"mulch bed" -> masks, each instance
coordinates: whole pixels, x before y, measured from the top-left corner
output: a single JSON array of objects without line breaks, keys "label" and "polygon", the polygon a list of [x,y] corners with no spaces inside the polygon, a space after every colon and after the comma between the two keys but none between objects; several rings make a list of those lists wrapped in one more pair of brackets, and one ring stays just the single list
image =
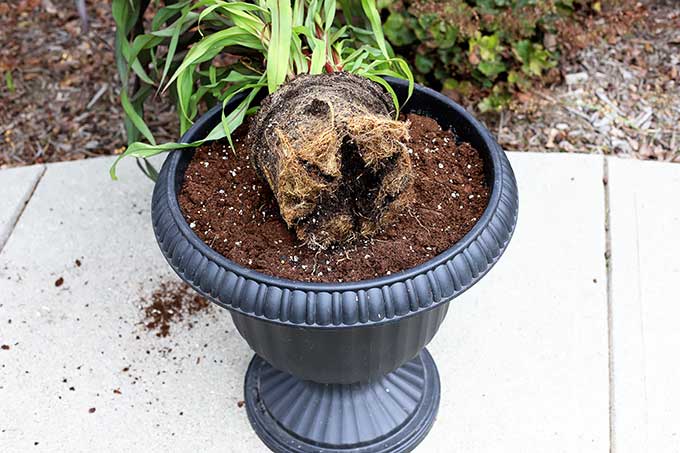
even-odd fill
[{"label": "mulch bed", "polygon": [[245,127],[236,132],[234,153],[224,141],[211,143],[198,149],[187,169],[179,198],[180,205],[190,225],[201,239],[223,255],[239,264],[266,274],[302,281],[357,281],[395,273],[425,262],[448,248],[463,237],[479,219],[488,203],[489,192],[484,175],[484,164],[478,152],[467,143],[458,143],[451,131],[443,131],[433,119],[409,114],[411,139],[408,145],[415,171],[413,194],[415,200],[408,210],[399,215],[395,223],[387,226],[373,238],[335,246],[324,250],[316,250],[298,242],[280,217],[275,201],[267,185],[262,182],[249,162],[248,151],[243,143]]},{"label": "mulch bed", "polygon": [[508,110],[500,114],[484,116],[484,120],[505,149],[527,151],[582,152],[619,155],[636,158],[680,162],[680,28],[680,11],[676,0],[649,0],[603,13],[602,17],[594,18],[588,28],[589,32],[573,38],[577,46],[560,67],[564,81],[556,85],[518,94]]},{"label": "mulch bed", "polygon": [[[86,2],[90,23],[89,32],[82,33],[80,20],[73,0],[20,0],[0,3],[0,128],[0,168],[19,165],[79,159],[92,156],[113,154],[123,151],[126,141],[123,125],[123,113],[118,100],[119,86],[113,48],[115,29],[109,2]],[[166,98],[151,102],[147,108],[152,113],[150,126],[159,141],[175,140],[178,134],[176,126],[177,120],[170,101]]]},{"label": "mulch bed", "polygon": [[[489,114],[481,116],[504,148],[514,150],[604,153],[668,161],[680,161],[680,108],[677,101],[680,97],[680,11],[675,0],[644,0],[637,4],[631,1],[620,2],[622,6],[589,19],[588,23],[574,25],[573,46],[560,67],[562,81],[550,86],[518,94],[509,109],[501,114]],[[0,168],[121,153],[126,143],[122,109],[119,105],[119,82],[114,60],[113,46],[115,30],[109,2],[87,2],[90,30],[84,34],[74,0],[19,0],[0,4]],[[158,97],[148,104],[149,126],[159,142],[176,140],[178,135],[176,114],[168,97]],[[474,111],[470,99],[457,99]]]}]

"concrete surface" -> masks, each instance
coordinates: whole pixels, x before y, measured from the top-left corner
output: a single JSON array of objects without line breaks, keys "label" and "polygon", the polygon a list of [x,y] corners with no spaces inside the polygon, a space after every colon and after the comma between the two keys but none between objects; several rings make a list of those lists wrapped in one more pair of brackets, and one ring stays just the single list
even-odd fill
[{"label": "concrete surface", "polygon": [[440,414],[432,432],[418,451],[427,452],[588,452],[607,452],[609,440],[608,413],[607,303],[605,270],[604,195],[602,180],[602,159],[591,156],[511,154],[510,158],[517,177],[520,193],[520,209],[517,230],[506,253],[489,275],[470,291],[455,301],[441,330],[429,348],[438,364],[443,386]]},{"label": "concrete surface", "polygon": [[[603,158],[598,156],[512,153],[511,158],[520,186],[520,218],[513,242],[498,266],[478,285],[458,299],[430,348],[442,377],[442,401],[437,423],[417,452],[602,452],[677,451],[680,400],[678,364],[677,297],[680,247],[675,237],[680,221],[680,205],[671,202],[680,190],[679,165],[609,161],[611,280],[607,278],[605,254],[607,247]],[[144,329],[142,306],[161,281],[177,281],[157,250],[149,219],[150,186],[131,161],[123,163],[120,182],[110,182],[107,173],[110,157],[48,166],[0,254],[0,344],[10,348],[0,350],[0,452],[49,451],[207,451],[259,452],[266,451],[248,424],[245,409],[241,408],[243,376],[252,353],[233,327],[227,313],[216,308],[193,319],[194,327],[174,324],[171,336],[161,339]],[[23,205],[33,188],[18,192],[9,208],[0,205],[0,220]],[[4,189],[8,171],[0,171],[0,191]],[[26,174],[39,175],[42,170],[28,168]]]},{"label": "concrete surface", "polygon": [[454,302],[446,320],[429,348],[438,364],[442,382],[442,402],[437,422],[418,452],[608,452],[608,359],[604,216],[604,193],[602,181],[602,157],[541,154],[509,154],[519,183],[520,203],[518,226],[508,251],[486,278]]},{"label": "concrete surface", "polygon": [[[176,279],[160,254],[150,224],[150,196],[153,185],[140,174],[132,161],[124,163],[119,182],[110,182],[107,171],[112,159],[103,158],[50,165],[0,256],[0,343],[11,347],[0,352],[0,452],[7,453],[31,451],[64,452],[99,451],[263,451],[237,402],[242,399],[242,378],[252,353],[234,330],[229,315],[217,311],[196,320],[199,325],[190,330],[181,327],[168,338],[160,339],[142,327],[141,299],[151,293],[159,281]],[[58,278],[64,278],[63,286],[54,286]]]},{"label": "concrete surface", "polygon": [[14,226],[45,169],[41,164],[36,166],[8,169],[0,171],[0,250],[2,249]]},{"label": "concrete surface", "polygon": [[645,451],[660,453],[680,453],[680,241],[677,236],[680,231],[680,166],[651,162],[609,159],[610,232],[612,245],[611,264],[612,371],[613,409],[612,413],[614,445],[617,453],[635,453]]}]

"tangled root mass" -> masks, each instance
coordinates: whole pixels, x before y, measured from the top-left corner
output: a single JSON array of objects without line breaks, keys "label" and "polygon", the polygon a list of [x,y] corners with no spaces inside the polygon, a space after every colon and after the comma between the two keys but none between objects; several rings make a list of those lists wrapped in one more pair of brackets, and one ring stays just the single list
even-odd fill
[{"label": "tangled root mass", "polygon": [[370,236],[408,204],[412,177],[412,167],[405,143],[408,139],[408,124],[393,119],[393,102],[380,86],[362,77],[340,72],[310,76],[299,76],[265,99],[249,130],[248,139],[252,161],[271,188],[277,200],[282,217],[300,239],[312,245],[324,248],[333,243],[347,241],[360,236]]}]

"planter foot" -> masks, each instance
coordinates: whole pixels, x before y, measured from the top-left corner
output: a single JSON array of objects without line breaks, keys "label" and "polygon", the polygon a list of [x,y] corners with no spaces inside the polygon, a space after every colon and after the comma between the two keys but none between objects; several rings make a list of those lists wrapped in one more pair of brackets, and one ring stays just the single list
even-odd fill
[{"label": "planter foot", "polygon": [[274,452],[329,453],[333,452],[376,453],[409,452],[424,439],[434,421],[440,400],[440,384],[438,372],[430,354],[424,349],[419,355],[398,369],[372,383],[354,384],[323,384],[302,380],[275,369],[257,355],[253,358],[247,372],[245,382],[245,399],[249,420],[261,440]]}]

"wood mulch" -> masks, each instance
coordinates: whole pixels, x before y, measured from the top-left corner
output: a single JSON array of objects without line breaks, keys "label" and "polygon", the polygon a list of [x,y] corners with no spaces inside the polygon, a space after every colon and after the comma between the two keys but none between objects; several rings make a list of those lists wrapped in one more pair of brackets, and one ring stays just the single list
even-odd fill
[{"label": "wood mulch", "polygon": [[[560,67],[562,77],[559,83],[518,94],[509,109],[500,114],[480,115],[505,149],[531,151],[590,152],[680,162],[680,59],[680,11],[675,0],[645,0],[632,7],[627,4],[594,18],[585,28],[592,31],[584,35],[577,27],[573,47]],[[118,102],[119,84],[113,54],[114,28],[109,1],[87,2],[90,27],[84,34],[74,0],[20,0],[0,4],[0,168],[121,153],[126,142],[123,126],[123,114]],[[148,103],[149,125],[159,142],[175,140],[178,136],[176,115],[169,99],[161,98]]]},{"label": "wood mulch", "polygon": [[[619,155],[632,158],[680,162],[680,34],[680,11],[675,0],[655,0],[638,3],[635,8],[610,12],[606,21],[602,17],[593,24],[607,31],[597,36],[589,36],[595,44],[574,52],[561,67],[563,77],[561,83],[527,93],[520,93],[507,111],[496,115],[487,115],[484,119],[505,149],[529,151],[584,152]],[[615,20],[623,17],[625,24]]]},{"label": "wood mulch", "polygon": [[[0,124],[0,168],[38,163],[80,159],[93,156],[114,154],[123,150],[126,142],[123,126],[123,113],[118,101],[119,85],[113,50],[115,27],[111,14],[110,1],[88,2],[89,31],[82,34],[82,26],[74,0],[20,0],[0,3]],[[160,141],[177,139],[176,118],[169,101],[165,99],[148,105],[154,119],[149,125]]]}]

